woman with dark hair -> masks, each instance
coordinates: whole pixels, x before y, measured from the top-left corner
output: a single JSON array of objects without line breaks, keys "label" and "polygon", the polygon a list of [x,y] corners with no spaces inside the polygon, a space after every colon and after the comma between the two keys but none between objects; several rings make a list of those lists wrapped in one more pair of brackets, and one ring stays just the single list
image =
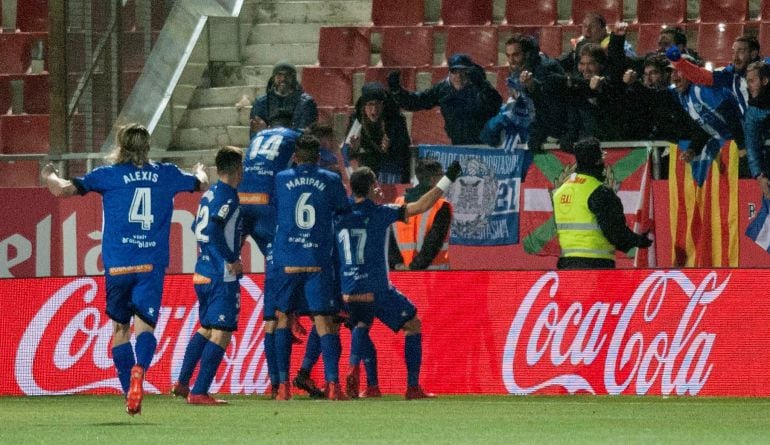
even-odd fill
[{"label": "woman with dark hair", "polygon": [[401,183],[408,183],[410,179],[410,140],[405,119],[397,105],[388,96],[383,86],[378,83],[367,83],[362,88],[362,93],[356,104],[348,140],[349,146],[347,156],[358,163],[358,166],[366,166],[372,169],[377,176],[380,183],[390,184]]}]

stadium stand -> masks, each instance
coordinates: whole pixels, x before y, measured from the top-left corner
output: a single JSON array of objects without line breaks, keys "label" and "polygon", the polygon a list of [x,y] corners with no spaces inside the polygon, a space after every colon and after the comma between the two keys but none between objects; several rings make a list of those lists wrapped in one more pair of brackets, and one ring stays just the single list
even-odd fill
[{"label": "stadium stand", "polygon": [[623,0],[609,0],[598,2],[595,0],[572,0],[571,19],[573,24],[580,25],[586,13],[594,11],[601,13],[609,24],[617,22],[623,18]]},{"label": "stadium stand", "polygon": [[698,31],[697,44],[696,48],[701,57],[705,60],[714,62],[716,66],[723,65],[722,61],[729,61],[732,57],[732,46],[736,38],[742,35],[744,31],[744,24],[740,22],[738,23],[702,23],[697,27]]},{"label": "stadium stand", "polygon": [[370,60],[371,46],[371,41],[370,36],[371,28],[365,27],[320,27],[318,57],[320,66],[326,66],[335,67],[339,66],[356,67],[368,65]]},{"label": "stadium stand", "polygon": [[0,74],[23,74],[29,69],[31,60],[31,53],[36,41],[43,41],[44,51],[46,46],[47,34],[39,32],[17,32],[15,33],[0,33],[0,46],[2,53],[2,57],[0,57]]},{"label": "stadium stand", "polygon": [[376,28],[373,32],[379,32],[381,36],[380,61],[383,66],[427,66],[433,64],[434,44],[433,26],[412,26],[400,27],[388,27]]},{"label": "stadium stand", "polygon": [[748,0],[700,0],[699,21],[704,23],[719,22],[742,22],[748,19]]},{"label": "stadium stand", "polygon": [[489,66],[496,65],[498,61],[498,36],[497,27],[493,26],[446,26],[446,46],[445,55],[448,59],[452,54],[459,53],[466,53],[472,58],[474,62],[482,66]]},{"label": "stadium stand", "polygon": [[629,27],[628,39],[635,38],[634,47],[638,55],[643,55],[652,52],[657,51],[659,38],[661,29],[666,25],[658,23],[653,24],[647,23],[641,23]]},{"label": "stadium stand", "polygon": [[22,32],[47,32],[48,26],[48,0],[23,0],[17,2],[17,14],[16,27]]},{"label": "stadium stand", "polygon": [[485,25],[490,24],[492,20],[493,6],[492,0],[441,0],[441,20],[444,25]]},{"label": "stadium stand", "polygon": [[372,0],[372,20],[374,25],[381,26],[405,26],[420,25],[423,23],[425,14],[424,2],[411,0]]},{"label": "stadium stand", "polygon": [[47,114],[36,115],[28,114],[20,115],[6,115],[0,116],[0,125],[2,128],[1,132],[3,136],[2,141],[2,153],[7,154],[40,153],[47,153],[49,148],[48,134],[49,122],[49,118]]},{"label": "stadium stand", "polygon": [[[550,26],[522,26],[498,25],[498,32],[501,44],[500,51],[505,50],[502,46],[507,39],[514,33],[519,33],[536,37],[539,43],[541,51],[550,56],[559,56],[562,52],[562,26],[558,25]],[[500,59],[501,63],[505,59]]]},{"label": "stadium stand", "polygon": [[303,67],[301,77],[301,82],[304,89],[313,96],[318,106],[329,106],[336,107],[347,106],[352,103],[352,80],[353,68],[311,67]]},{"label": "stadium stand", "polygon": [[414,145],[423,144],[437,144],[448,145],[452,143],[447,136],[444,127],[444,120],[438,107],[429,110],[414,112],[412,116],[411,138]]},{"label": "stadium stand", "polygon": [[535,2],[528,0],[506,0],[506,11],[505,16],[507,24],[512,25],[553,25],[557,22],[558,16],[558,4],[557,0],[544,0]]},{"label": "stadium stand", "polygon": [[416,78],[417,68],[410,66],[406,66],[394,67],[368,67],[364,69],[364,82],[378,82],[383,85],[387,85],[387,75],[394,70],[399,70],[401,74],[401,85],[405,88],[412,91],[416,89]]},{"label": "stadium stand", "polygon": [[668,23],[672,24],[681,23],[686,20],[687,12],[687,4],[686,0],[637,0],[637,13],[636,22],[644,24],[655,23]]}]

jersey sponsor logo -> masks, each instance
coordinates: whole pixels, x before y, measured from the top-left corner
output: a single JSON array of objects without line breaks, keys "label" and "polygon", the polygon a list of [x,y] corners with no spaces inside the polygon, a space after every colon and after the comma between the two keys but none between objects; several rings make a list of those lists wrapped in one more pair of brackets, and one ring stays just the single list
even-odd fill
[{"label": "jersey sponsor logo", "polygon": [[152,264],[143,264],[141,265],[129,266],[113,267],[109,268],[109,275],[116,276],[134,273],[143,273],[150,272],[154,269]]}]

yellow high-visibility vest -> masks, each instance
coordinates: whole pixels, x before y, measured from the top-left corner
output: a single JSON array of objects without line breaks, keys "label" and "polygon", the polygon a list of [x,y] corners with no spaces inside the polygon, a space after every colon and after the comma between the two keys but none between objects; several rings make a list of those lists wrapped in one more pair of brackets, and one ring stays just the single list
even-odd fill
[{"label": "yellow high-visibility vest", "polygon": [[557,233],[562,257],[576,257],[610,259],[615,260],[615,248],[605,237],[599,226],[595,214],[588,209],[588,198],[602,183],[594,177],[577,173],[573,173],[553,194],[553,204]]}]

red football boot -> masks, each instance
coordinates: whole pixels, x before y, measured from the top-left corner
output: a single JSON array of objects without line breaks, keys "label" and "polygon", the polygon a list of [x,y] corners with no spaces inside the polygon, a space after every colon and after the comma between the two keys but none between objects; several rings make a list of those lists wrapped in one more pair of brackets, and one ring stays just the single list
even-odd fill
[{"label": "red football boot", "polygon": [[195,394],[189,393],[187,397],[187,403],[193,405],[225,405],[229,403],[224,400],[212,398],[209,394]]},{"label": "red football boot", "polygon": [[284,383],[280,383],[277,394],[274,400],[282,401],[286,401],[291,400],[292,397],[290,385],[286,382]]},{"label": "red football boot", "polygon": [[174,397],[179,397],[186,398],[190,392],[189,386],[181,383],[177,381],[173,385],[171,389],[170,394]]},{"label": "red football boot", "polygon": [[425,392],[422,387],[418,386],[408,387],[404,396],[406,400],[421,399],[430,398],[434,398],[437,396],[434,394]]},{"label": "red football boot", "polygon": [[355,399],[359,397],[360,387],[360,369],[358,366],[354,366],[346,378],[346,384],[345,391],[348,398]]},{"label": "red football boot", "polygon": [[328,382],[326,386],[326,391],[327,399],[330,400],[344,401],[349,399],[345,393],[340,386],[340,384],[335,382]]},{"label": "red football boot", "polygon": [[365,389],[367,390],[362,391],[359,395],[360,398],[378,398],[382,397],[382,394],[380,390],[378,385],[372,385],[374,386],[369,386]]},{"label": "red football boot", "polygon": [[143,383],[145,371],[144,368],[139,365],[134,365],[131,370],[130,387],[126,399],[126,410],[129,415],[133,416],[136,414],[141,414],[141,405],[143,397]]}]

